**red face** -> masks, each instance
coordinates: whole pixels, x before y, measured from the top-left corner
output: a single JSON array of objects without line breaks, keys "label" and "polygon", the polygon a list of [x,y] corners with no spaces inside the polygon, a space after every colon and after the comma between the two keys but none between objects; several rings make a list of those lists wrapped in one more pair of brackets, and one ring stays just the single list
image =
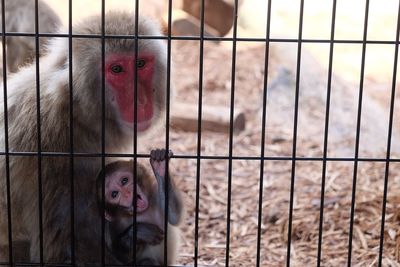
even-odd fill
[{"label": "red face", "polygon": [[[105,76],[107,84],[112,90],[112,101],[116,106],[123,121],[133,126],[136,109],[137,111],[137,127],[138,131],[143,131],[151,126],[151,120],[153,116],[153,94],[152,83],[154,68],[154,56],[150,54],[142,53],[137,56],[130,54],[124,54],[117,53],[106,56],[105,66]],[[137,90],[137,110],[135,107],[134,90]],[[135,88],[135,64],[137,67],[137,88]]]},{"label": "red face", "polygon": [[[133,193],[134,179],[132,173],[127,171],[116,171],[111,175],[106,177],[105,186],[105,197],[106,203],[113,204],[125,208],[129,212],[133,212]],[[136,211],[139,213],[145,211],[149,205],[148,200],[141,187],[137,184],[137,188],[136,203],[137,207]],[[107,217],[110,215],[106,214],[106,217],[106,218],[110,220],[113,218]]]}]

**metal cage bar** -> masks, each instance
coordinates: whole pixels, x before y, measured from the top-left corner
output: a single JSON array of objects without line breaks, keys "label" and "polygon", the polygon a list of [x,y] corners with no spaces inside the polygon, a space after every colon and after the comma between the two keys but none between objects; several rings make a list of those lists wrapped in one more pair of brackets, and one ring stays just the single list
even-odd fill
[{"label": "metal cage bar", "polygon": [[[10,169],[9,154],[9,146],[8,123],[8,113],[7,88],[7,57],[3,56],[3,86],[4,108],[4,124],[5,154],[4,153],[6,164],[6,190],[7,212],[7,216],[8,238],[8,250],[9,264],[13,265],[13,250],[12,245],[13,241],[12,232],[12,217],[11,194]],[[5,45],[6,41],[5,12],[5,0],[1,0],[2,7],[1,11],[2,17],[2,44],[3,42],[2,51],[3,55],[7,54]]]},{"label": "metal cage bar", "polygon": [[[136,174],[137,172],[137,113],[138,95],[137,90],[134,90],[134,101],[135,105],[134,114],[133,142],[133,173]],[[137,199],[133,197],[133,208],[134,206],[133,213],[133,226],[135,230],[133,233],[133,252],[132,254],[133,258],[132,265],[134,266],[136,262],[136,257],[137,257],[136,253],[137,237],[137,222],[136,218],[137,212]],[[135,0],[135,31],[134,33],[135,37],[134,42],[135,40],[135,54],[138,55],[138,45],[139,41],[138,36],[139,31],[138,27],[139,21],[139,1]],[[135,88],[138,88],[138,67],[135,63],[134,74],[135,84]],[[137,182],[136,178],[133,187],[133,195],[136,196],[137,192]]]},{"label": "metal cage bar", "polygon": [[[287,246],[287,251],[286,266],[288,267],[290,266],[291,244],[292,227],[293,215],[294,195],[296,163],[297,141],[298,116],[299,102],[300,78],[301,62],[301,58],[302,44],[299,40],[297,48],[297,66],[296,75],[295,98],[294,114],[293,137],[292,158],[291,177],[290,195],[289,212]],[[302,39],[303,23],[304,4],[304,0],[301,0],[300,5],[299,27],[298,38],[300,40]]]},{"label": "metal cage bar", "polygon": [[[383,198],[382,207],[381,226],[380,233],[380,240],[378,260],[378,266],[381,267],[382,263],[384,244],[385,217],[386,213],[386,207],[388,186],[390,163],[391,152],[392,138],[393,122],[396,90],[397,74],[397,69],[399,49],[398,45],[395,45],[394,61],[393,66],[392,83],[390,104],[389,121],[388,133],[387,142],[387,148],[385,169],[384,184]],[[396,42],[396,44],[399,40],[400,28],[400,0],[399,4],[397,16]]]},{"label": "metal cage bar", "polygon": [[199,51],[200,55],[199,58],[199,77],[198,110],[198,117],[197,134],[196,173],[196,184],[195,207],[195,223],[194,258],[194,266],[197,267],[198,265],[199,249],[199,221],[200,199],[201,167],[201,145],[202,141],[201,137],[202,133],[202,108],[203,86],[203,80],[204,46],[204,35],[205,17],[204,19],[205,11],[205,0],[201,0],[200,29],[200,38],[199,42],[200,46]]},{"label": "metal cage bar", "polygon": [[70,133],[70,154],[69,158],[70,162],[70,190],[71,198],[70,202],[71,222],[71,264],[74,265],[75,263],[75,197],[74,169],[74,139],[73,116],[74,111],[73,106],[73,54],[72,33],[73,35],[72,16],[72,0],[69,0],[68,27],[69,35],[70,35],[68,39],[69,43],[68,51],[69,71],[69,91],[70,95],[69,102],[70,122],[69,120]]},{"label": "metal cage bar", "polygon": [[230,255],[230,233],[231,229],[230,225],[231,215],[231,204],[232,182],[232,171],[233,139],[233,128],[234,106],[235,95],[236,65],[236,52],[237,44],[236,40],[237,36],[237,29],[238,7],[238,0],[234,0],[234,7],[233,35],[232,46],[232,53],[231,84],[230,107],[230,118],[229,137],[228,160],[228,180],[227,211],[227,216],[226,243],[226,247],[225,266],[228,267],[230,262],[229,263]]},{"label": "metal cage bar", "polygon": [[[165,117],[166,121],[165,142],[165,148],[168,154],[170,146],[170,132],[169,128],[170,116],[170,107],[171,85],[171,57],[172,37],[171,39],[172,31],[172,8],[173,4],[172,0],[168,0],[168,16],[167,39],[167,63],[166,98],[166,106],[165,108],[166,112]],[[168,266],[168,231],[168,217],[169,209],[168,211],[169,197],[169,165],[168,163],[170,158],[166,157],[165,172],[165,190],[164,223],[164,230],[165,228],[164,237],[164,266]]]},{"label": "metal cage bar", "polygon": [[40,266],[43,266],[44,262],[43,241],[43,204],[42,171],[42,163],[41,132],[41,118],[40,87],[40,68],[39,51],[40,47],[39,38],[39,25],[38,4],[38,0],[35,0],[35,46],[36,80],[36,94],[37,100],[36,104],[37,112],[37,146],[38,172],[38,181],[39,215],[39,242],[40,250],[39,252]]},{"label": "metal cage bar", "polygon": [[[171,62],[171,48],[173,40],[199,41],[199,72],[197,150],[195,155],[173,155],[174,159],[196,159],[196,176],[194,254],[194,265],[198,266],[199,250],[199,224],[201,169],[201,159],[228,160],[228,176],[225,267],[230,265],[230,256],[232,180],[233,160],[260,161],[258,205],[256,266],[261,266],[261,236],[264,166],[265,161],[291,161],[291,178],[286,262],[286,266],[290,266],[294,196],[296,177],[296,161],[313,161],[322,162],[320,209],[317,256],[317,266],[321,266],[323,234],[325,182],[328,162],[354,162],[352,196],[350,216],[347,265],[351,266],[353,230],[357,188],[358,162],[380,162],[385,163],[384,187],[383,194],[378,265],[382,265],[384,242],[385,219],[390,163],[400,163],[400,158],[391,158],[392,135],[396,86],[400,24],[400,2],[399,5],[397,27],[395,40],[367,40],[369,8],[369,0],[366,1],[363,40],[351,40],[335,39],[336,0],[333,1],[330,39],[303,39],[303,26],[304,0],[300,0],[298,38],[270,38],[272,0],[268,0],[268,13],[265,38],[245,38],[237,36],[238,0],[234,1],[233,37],[216,37],[204,36],[205,20],[205,0],[201,0],[200,29],[200,36],[172,36],[172,0],[168,0],[168,36],[143,36],[138,33],[139,15],[139,1],[135,0],[135,34],[131,36],[107,35],[105,29],[105,0],[101,1],[101,35],[74,34],[72,28],[72,0],[69,0],[68,34],[39,33],[38,0],[35,0],[35,33],[6,32],[4,0],[2,0],[2,40],[4,44],[7,38],[19,36],[35,38],[37,116],[37,151],[9,151],[8,136],[7,81],[7,67],[6,46],[3,45],[3,70],[5,151],[0,151],[0,156],[4,156],[6,161],[7,210],[8,224],[9,263],[0,263],[0,266],[10,264],[14,266],[13,253],[11,190],[9,156],[19,156],[38,157],[38,191],[39,209],[40,259],[39,263],[23,263],[16,266],[75,266],[75,236],[74,161],[75,157],[101,157],[102,168],[105,168],[105,157],[120,157],[133,158],[135,174],[137,166],[137,158],[149,158],[148,154],[137,154],[137,111],[134,115],[134,145],[132,154],[124,154],[106,153],[105,144],[105,39],[134,39],[136,55],[138,53],[138,40],[167,40],[167,80],[165,149],[169,151],[170,143],[169,123],[170,117]],[[40,41],[41,37],[51,37],[68,38],[69,45],[68,56],[69,61],[70,141],[70,152],[43,152],[41,144],[40,63],[39,58]],[[102,72],[102,128],[101,153],[74,153],[73,104],[73,47],[72,43],[74,38],[101,38]],[[238,42],[259,42],[265,44],[265,51],[261,141],[260,146],[260,156],[233,156],[233,122],[235,94],[236,48]],[[392,84],[386,157],[382,158],[364,158],[359,155],[366,50],[368,44],[395,45],[395,51]],[[204,43],[208,41],[232,42],[232,65],[230,103],[230,120],[228,156],[218,156],[203,155],[201,150],[202,138],[202,127]],[[335,44],[362,44],[361,70],[357,114],[357,125],[354,157],[328,157],[329,123],[333,57]],[[297,43],[297,62],[292,152],[291,156],[265,156],[266,119],[268,94],[269,49],[271,43]],[[302,43],[330,44],[325,114],[323,157],[297,157],[297,137],[302,49]],[[68,156],[70,161],[71,219],[71,264],[46,264],[43,248],[43,211],[42,160],[44,156],[61,157]],[[101,261],[103,266],[107,266],[105,258],[105,222],[102,218],[102,232]],[[165,239],[168,239],[168,182],[166,186],[165,221]],[[168,265],[168,242],[164,242],[164,266]],[[133,260],[136,260],[136,242],[134,242]],[[135,109],[137,109],[137,90],[134,93]],[[137,88],[137,68],[135,64],[135,83]],[[168,181],[168,163],[165,177]],[[104,206],[104,181],[103,183],[103,208]],[[136,215],[136,204],[133,211]],[[137,188],[135,182],[134,194]]]},{"label": "metal cage bar", "polygon": [[266,115],[268,95],[268,81],[269,63],[270,41],[269,43],[271,20],[271,12],[272,0],[268,0],[267,14],[266,33],[264,68],[263,94],[262,107],[262,119],[260,151],[260,168],[259,189],[258,210],[257,233],[257,243],[256,266],[259,267],[261,259],[261,236],[262,214],[262,208],[264,177],[264,164],[265,148],[266,126]]},{"label": "metal cage bar", "polygon": [[[300,38],[302,39],[294,38],[270,38],[268,41],[272,43],[296,43],[300,42],[305,43],[325,43],[330,44],[332,40],[328,39],[318,39]],[[362,43],[371,44],[400,44],[394,40],[363,40],[339,39],[335,39],[332,43],[349,44],[364,44]],[[221,42],[232,42],[234,38],[230,37],[222,37],[204,36],[203,39],[204,41]],[[237,37],[235,38],[236,42],[257,42],[264,43],[268,40],[265,38]],[[97,38],[101,39],[102,38],[101,34],[72,34],[72,38],[83,38],[81,39],[89,38],[87,39]],[[69,38],[69,34],[57,33],[40,33],[36,36],[43,37],[52,37]],[[170,39],[175,40],[200,41],[200,38],[195,36],[190,36],[171,36]],[[139,39],[167,40],[169,37],[161,35],[160,36],[154,35],[149,36],[145,35],[138,35]],[[35,37],[36,35],[31,33],[15,32],[6,32],[5,35],[8,36],[31,37]],[[118,39],[122,38],[127,39],[135,39],[134,35],[129,36],[127,35],[123,35],[107,34],[106,37],[110,39]]]},{"label": "metal cage bar", "polygon": [[[101,82],[101,108],[102,106],[101,115],[102,120],[101,125],[101,166],[104,171],[105,165],[105,116],[106,101],[105,98],[105,86],[106,81],[105,78],[105,42],[106,38],[105,29],[105,0],[102,0],[101,3],[101,71],[102,75]],[[105,254],[106,249],[105,242],[105,219],[102,215],[101,224],[101,263],[103,267],[106,263]],[[102,210],[105,210],[105,173],[103,178],[102,176]]]},{"label": "metal cage bar", "polygon": [[353,180],[352,191],[352,198],[350,216],[349,237],[348,254],[348,258],[347,262],[349,267],[351,266],[352,246],[354,220],[355,209],[356,195],[358,167],[359,148],[361,126],[362,106],[364,83],[365,60],[366,54],[366,44],[365,40],[367,39],[368,26],[369,4],[369,0],[367,0],[365,8],[364,26],[363,39],[364,41],[362,47],[361,70],[360,76],[359,97],[357,117],[357,125],[356,132],[354,164]]},{"label": "metal cage bar", "polygon": [[331,32],[331,39],[329,55],[328,71],[327,92],[326,100],[325,117],[324,141],[323,154],[323,162],[322,169],[321,186],[320,209],[319,232],[318,240],[317,261],[317,267],[321,266],[322,247],[324,215],[324,206],[325,190],[326,172],[328,148],[329,119],[330,115],[330,102],[331,94],[332,70],[333,60],[334,44],[333,42],[335,34],[336,7],[337,0],[333,0],[332,9]]},{"label": "metal cage bar", "polygon": [[[231,156],[232,160],[259,160],[284,161],[294,160],[299,161],[322,161],[325,159],[322,157],[308,157],[298,156],[294,157],[288,156],[266,156],[262,157],[258,156]],[[326,159],[327,161],[340,162],[340,161],[347,162],[351,162],[357,160],[361,162],[385,162],[388,160],[386,158],[378,158],[360,157],[357,159],[349,157],[327,157]],[[42,156],[62,157],[71,155],[67,152],[41,152]],[[86,153],[76,152],[72,154],[75,157],[101,157],[102,153]],[[36,152],[14,152],[10,151],[6,154],[13,156],[23,156],[28,157],[33,156],[37,154]],[[199,159],[214,159],[225,160],[230,158],[228,156],[216,155],[201,155]],[[120,157],[125,158],[132,157],[132,154],[122,153],[121,154],[115,153],[105,153],[104,156],[107,157]],[[178,154],[173,156],[174,158],[187,159],[197,159],[197,155],[180,155]],[[149,158],[149,154],[142,154],[138,153],[136,157],[143,158]],[[391,162],[400,162],[400,158],[395,158],[391,157],[389,160]],[[0,152],[1,157],[6,155],[5,152]]]}]

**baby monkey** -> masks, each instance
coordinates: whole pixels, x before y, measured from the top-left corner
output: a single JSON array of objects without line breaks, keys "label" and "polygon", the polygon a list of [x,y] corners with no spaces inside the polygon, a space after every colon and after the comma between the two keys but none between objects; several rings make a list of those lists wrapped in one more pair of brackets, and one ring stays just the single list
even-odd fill
[{"label": "baby monkey", "polygon": [[[181,220],[183,212],[183,205],[180,194],[175,185],[171,176],[166,180],[166,163],[172,155],[171,151],[167,152],[164,148],[150,151],[150,163],[156,180],[151,176],[142,164],[136,163],[136,175],[133,174],[133,161],[116,161],[105,166],[104,171],[100,173],[97,179],[98,198],[101,204],[102,196],[102,179],[105,178],[105,204],[104,214],[107,224],[108,236],[107,245],[115,257],[123,263],[132,263],[134,244],[134,231],[136,230],[136,263],[143,264],[162,265],[164,260],[164,228],[166,196],[165,189],[167,184],[168,192],[168,264],[175,264],[179,243],[179,230],[177,226]],[[134,229],[133,221],[134,209],[134,199],[136,199],[136,229]],[[134,195],[135,181],[137,184],[135,197]]]}]

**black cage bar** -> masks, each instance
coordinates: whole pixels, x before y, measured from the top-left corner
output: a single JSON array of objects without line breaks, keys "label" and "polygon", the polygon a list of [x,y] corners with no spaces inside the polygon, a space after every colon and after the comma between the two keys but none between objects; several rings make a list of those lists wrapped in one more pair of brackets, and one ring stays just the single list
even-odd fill
[{"label": "black cage bar", "polygon": [[[149,158],[149,154],[138,153],[137,140],[137,124],[134,124],[133,154],[106,153],[105,144],[105,83],[105,75],[102,76],[102,128],[101,153],[89,153],[76,152],[74,147],[73,108],[73,63],[72,39],[77,38],[88,39],[93,38],[102,39],[102,72],[105,73],[105,39],[134,39],[136,54],[139,40],[164,40],[167,44],[167,68],[166,109],[165,148],[168,152],[170,145],[170,113],[172,54],[171,49],[173,41],[195,41],[199,42],[198,91],[198,120],[196,137],[197,141],[195,154],[174,154],[173,159],[196,160],[195,187],[194,239],[193,250],[193,266],[200,265],[199,229],[202,173],[200,167],[203,160],[223,160],[228,162],[227,181],[228,189],[226,209],[226,231],[225,266],[235,266],[230,257],[232,198],[232,165],[234,161],[252,161],[259,162],[259,178],[258,197],[257,213],[258,215],[255,266],[263,266],[260,254],[269,252],[263,250],[261,242],[262,238],[262,223],[263,210],[265,162],[288,161],[291,165],[287,237],[285,266],[291,265],[294,198],[297,162],[320,162],[322,166],[318,225],[319,227],[317,248],[315,254],[317,266],[321,266],[323,257],[322,250],[327,164],[331,162],[348,162],[353,164],[353,169],[350,220],[348,231],[347,266],[352,266],[353,241],[355,217],[358,170],[359,162],[379,162],[385,164],[385,169],[378,258],[377,265],[382,267],[384,246],[386,207],[389,183],[389,165],[395,163],[400,163],[400,158],[391,157],[397,80],[398,51],[400,26],[400,2],[399,7],[395,40],[368,40],[368,21],[370,9],[370,0],[365,0],[363,40],[347,40],[335,38],[337,0],[332,0],[332,13],[329,39],[303,39],[303,16],[307,1],[300,0],[297,38],[271,38],[271,11],[274,1],[268,0],[266,32],[265,37],[237,37],[239,0],[235,0],[232,27],[232,37],[217,37],[205,36],[205,14],[206,0],[198,0],[201,6],[200,19],[201,24],[199,36],[174,36],[172,32],[172,22],[173,0],[168,0],[168,23],[166,36],[144,36],[139,34],[138,25],[140,15],[139,8],[139,1],[135,0],[135,36],[107,35],[105,31],[106,0],[101,1],[102,30],[100,35],[73,34],[73,0],[69,0],[68,33],[60,34],[40,33],[38,9],[38,0],[35,0],[35,33],[8,32],[5,23],[5,10],[6,0],[2,0],[2,42],[5,44],[8,37],[34,37],[36,48],[35,56],[36,60],[37,132],[38,151],[10,151],[9,146],[7,87],[8,78],[7,69],[7,57],[3,55],[4,128],[5,150],[0,152],[0,156],[4,156],[5,162],[7,211],[1,211],[0,215],[8,218],[8,234],[7,238],[9,246],[9,261],[0,263],[0,266],[75,266],[75,223],[71,223],[71,264],[49,264],[44,261],[43,250],[43,226],[42,158],[47,156],[56,157],[68,157],[70,162],[71,222],[75,220],[74,210],[77,204],[74,198],[75,192],[74,159],[81,157],[93,158],[100,157],[103,169],[105,165],[105,158],[133,158],[135,174],[138,158]],[[41,150],[41,121],[39,40],[43,37],[53,37],[68,38],[69,42],[69,113],[70,152],[47,152]],[[359,153],[367,46],[372,44],[394,45],[395,49],[390,101],[390,108],[386,154],[385,158],[361,157]],[[243,156],[234,156],[234,133],[233,124],[235,107],[236,77],[236,65],[237,45],[241,42],[259,43],[265,45],[264,72],[262,94],[261,138],[259,155]],[[362,44],[357,115],[357,125],[355,135],[354,157],[328,157],[329,126],[331,105],[331,88],[333,71],[334,47],[338,44]],[[217,41],[231,44],[232,51],[230,93],[230,127],[228,136],[228,150],[226,155],[208,155],[202,151],[202,124],[204,69],[205,43]],[[294,119],[291,156],[265,156],[267,131],[266,131],[269,82],[269,67],[270,45],[274,43],[292,43],[297,45],[297,66],[296,64]],[[328,74],[326,82],[326,100],[322,156],[297,156],[300,82],[303,45],[308,43],[329,44]],[[39,197],[40,263],[16,263],[13,259],[12,213],[16,212],[11,204],[10,156],[37,157],[38,171],[37,175]],[[106,266],[105,253],[105,223],[103,217],[102,228],[102,265]],[[164,266],[167,266],[168,254],[164,253]],[[3,45],[2,54],[7,55],[6,46]],[[165,216],[164,227],[168,226],[167,216]],[[168,201],[166,201],[165,211],[168,215]],[[137,89],[133,98],[138,102]],[[167,242],[164,242],[164,252],[167,251]],[[133,120],[137,123],[137,111]],[[136,249],[132,252],[136,259]],[[165,198],[168,200],[168,187]],[[164,238],[169,236],[167,230]],[[138,71],[136,65],[135,78]],[[105,204],[103,195],[103,208]]]}]

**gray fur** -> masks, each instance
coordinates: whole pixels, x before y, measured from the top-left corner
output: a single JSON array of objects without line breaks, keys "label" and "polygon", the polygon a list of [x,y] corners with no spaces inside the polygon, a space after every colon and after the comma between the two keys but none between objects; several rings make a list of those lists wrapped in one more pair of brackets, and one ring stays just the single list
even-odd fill
[{"label": "gray fur", "polygon": [[[73,132],[74,152],[93,153],[102,153],[102,125],[101,43],[101,39],[82,39],[73,39]],[[69,66],[68,55],[69,47],[67,38],[56,38],[49,43],[46,54],[40,59],[41,151],[46,152],[70,152],[69,131]],[[71,261],[71,227],[70,162],[68,154],[66,157],[45,156],[41,160],[43,200],[43,233],[44,261],[48,263],[67,263]],[[96,200],[95,179],[101,168],[101,157],[74,157],[74,183],[75,247],[76,265],[81,266],[85,263],[101,263],[101,217],[98,211]],[[27,240],[31,243],[31,260],[39,262],[39,238],[38,165],[37,158],[33,156],[10,156],[10,174],[12,198],[12,222],[14,239]],[[37,152],[36,75],[35,64],[23,68],[8,79],[8,94],[9,150],[16,152]],[[145,142],[157,125],[163,125],[166,83],[166,48],[164,42],[159,40],[147,41],[140,40],[139,51],[147,50],[155,55],[156,59],[155,79],[153,80],[155,109],[152,127],[148,130],[139,134],[138,142]],[[132,153],[133,129],[124,126],[109,101],[106,87],[105,153]],[[0,157],[0,178],[0,184],[0,211],[0,262],[8,259],[8,235],[5,192],[5,157]],[[134,14],[111,12],[106,14],[106,34],[132,34],[134,30]],[[74,27],[75,33],[88,34],[100,34],[100,16],[94,16],[83,21]],[[134,40],[106,39],[106,54],[119,51],[133,51]],[[141,33],[152,35],[162,35],[154,22],[141,17],[139,28]],[[4,100],[1,93],[0,110],[0,149],[4,152]],[[113,261],[113,255],[108,255],[107,260]]]},{"label": "gray fur", "polygon": [[[5,0],[5,32],[22,33],[35,33],[35,0]],[[7,56],[7,63],[8,71],[15,72],[21,67],[32,62],[35,57],[36,46],[35,43],[35,37],[28,37],[6,36]],[[60,18],[58,16],[44,1],[38,1],[38,19],[39,33],[56,33],[61,24]],[[39,54],[42,54],[44,45],[50,38],[40,37]],[[0,32],[2,32],[1,19],[0,21]]]}]

